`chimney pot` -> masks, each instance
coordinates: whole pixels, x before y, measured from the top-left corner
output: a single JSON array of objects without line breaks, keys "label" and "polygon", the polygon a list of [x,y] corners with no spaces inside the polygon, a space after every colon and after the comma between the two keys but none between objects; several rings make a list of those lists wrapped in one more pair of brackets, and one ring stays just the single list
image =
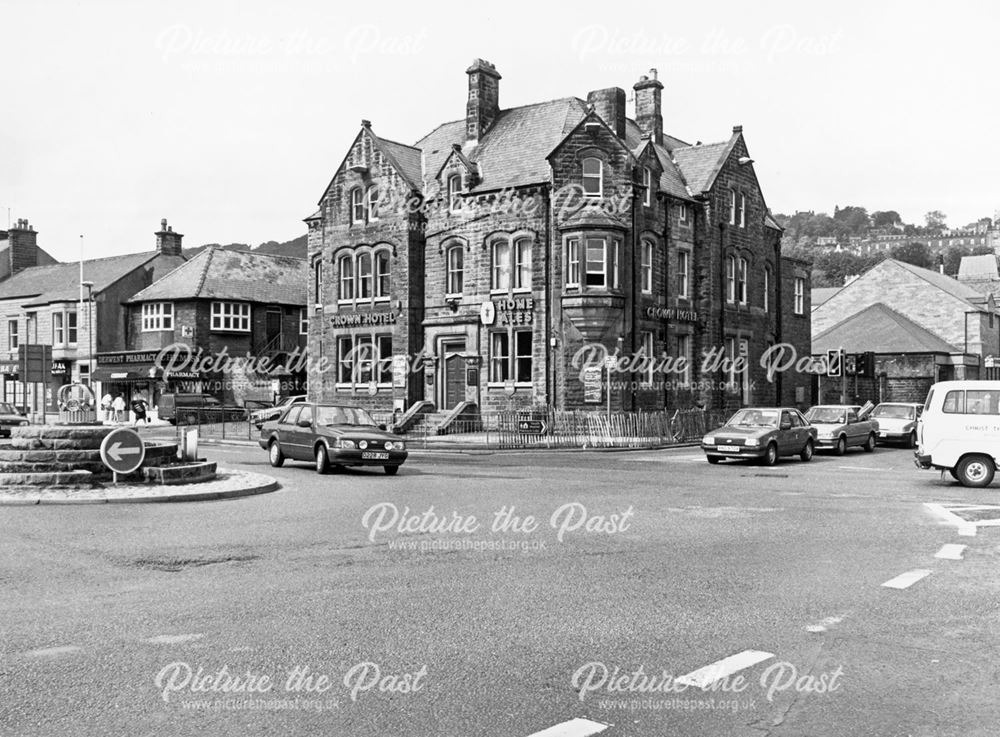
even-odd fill
[{"label": "chimney pot", "polygon": [[743,128],[742,125],[734,125],[732,130],[734,134],[738,133],[742,133]]},{"label": "chimney pot", "polygon": [[161,230],[165,231],[167,227],[167,219],[162,217],[161,222]]}]

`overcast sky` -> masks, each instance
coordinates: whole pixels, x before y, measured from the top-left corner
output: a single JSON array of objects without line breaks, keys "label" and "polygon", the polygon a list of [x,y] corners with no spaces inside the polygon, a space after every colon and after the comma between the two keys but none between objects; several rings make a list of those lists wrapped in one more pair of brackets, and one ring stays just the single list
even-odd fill
[{"label": "overcast sky", "polygon": [[81,233],[89,257],[150,249],[161,217],[186,236],[185,245],[290,239],[304,232],[303,218],[310,214],[365,117],[381,136],[411,144],[439,123],[464,117],[467,86],[464,70],[476,56],[494,62],[501,74],[500,101],[503,108],[615,86],[627,89],[652,66],[658,68],[664,88],[663,115],[667,132],[692,142],[725,140],[734,124],[742,124],[769,207],[778,212],[813,209],[832,213],[835,204],[897,210],[910,222],[922,222],[925,211],[940,208],[954,228],[1000,209],[1000,150],[996,135],[1000,57],[996,37],[1000,12],[992,2],[841,2],[816,5],[801,2],[615,3],[580,1],[573,3],[256,2],[0,1],[0,73],[4,95],[0,132],[0,222],[27,217],[40,233],[39,243],[59,259],[77,259]]}]

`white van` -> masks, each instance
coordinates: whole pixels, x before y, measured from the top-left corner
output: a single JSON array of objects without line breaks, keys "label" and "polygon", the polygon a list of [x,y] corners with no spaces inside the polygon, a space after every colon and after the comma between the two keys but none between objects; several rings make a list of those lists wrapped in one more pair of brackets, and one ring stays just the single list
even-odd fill
[{"label": "white van", "polygon": [[967,487],[986,487],[992,482],[1000,459],[1000,381],[947,381],[934,384],[928,394],[923,412],[918,425],[918,446],[915,452],[915,463],[922,469],[932,468],[948,470],[954,478]]}]

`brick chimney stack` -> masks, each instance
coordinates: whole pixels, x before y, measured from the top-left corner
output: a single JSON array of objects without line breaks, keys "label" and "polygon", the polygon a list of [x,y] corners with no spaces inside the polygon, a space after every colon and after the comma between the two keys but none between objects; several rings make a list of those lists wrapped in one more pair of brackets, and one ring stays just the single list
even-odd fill
[{"label": "brick chimney stack", "polygon": [[635,92],[636,122],[645,139],[652,134],[656,144],[663,144],[663,122],[661,104],[661,92],[663,88],[663,84],[657,80],[657,69],[649,69],[649,76],[643,75],[633,87]]},{"label": "brick chimney stack", "polygon": [[466,140],[478,142],[489,129],[499,115],[499,81],[501,77],[493,64],[482,59],[476,59],[466,71],[469,79],[469,90],[467,106],[467,121]]},{"label": "brick chimney stack", "polygon": [[8,232],[9,245],[8,250],[10,261],[10,273],[14,274],[26,268],[38,266],[37,233],[29,223],[27,219],[18,219],[15,224]]},{"label": "brick chimney stack", "polygon": [[594,106],[594,110],[621,140],[625,138],[626,114],[626,95],[623,89],[616,87],[612,87],[589,92],[587,96],[587,102]]},{"label": "brick chimney stack", "polygon": [[167,218],[161,219],[161,230],[155,234],[157,239],[157,250],[163,255],[178,256],[182,256],[182,234],[173,232],[172,227],[167,225]]}]

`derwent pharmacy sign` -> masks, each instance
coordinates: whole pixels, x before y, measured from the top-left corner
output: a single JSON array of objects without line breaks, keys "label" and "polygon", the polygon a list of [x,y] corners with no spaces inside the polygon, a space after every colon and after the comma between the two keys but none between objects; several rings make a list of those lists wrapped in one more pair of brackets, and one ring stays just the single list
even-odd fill
[{"label": "derwent pharmacy sign", "polygon": [[693,310],[681,310],[676,308],[654,307],[647,307],[645,311],[648,318],[677,321],[682,322],[698,322],[699,318],[698,312]]},{"label": "derwent pharmacy sign", "polygon": [[338,314],[331,316],[330,320],[332,325],[336,327],[369,326],[382,325],[390,325],[396,323],[396,316],[394,312],[364,312],[362,313],[352,313]]}]

